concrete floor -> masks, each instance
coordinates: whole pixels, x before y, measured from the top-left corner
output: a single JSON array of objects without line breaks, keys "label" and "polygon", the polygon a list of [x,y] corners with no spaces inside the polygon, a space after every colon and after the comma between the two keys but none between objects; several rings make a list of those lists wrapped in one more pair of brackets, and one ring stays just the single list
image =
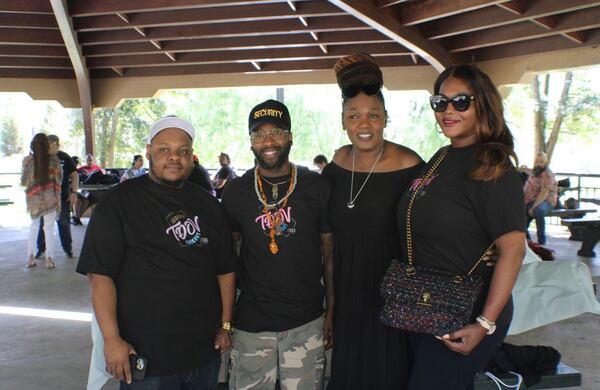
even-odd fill
[{"label": "concrete floor", "polygon": [[[38,261],[38,266],[31,269],[22,268],[26,262],[26,243],[28,228],[10,228],[4,219],[0,224],[0,390],[36,390],[41,389],[80,390],[86,387],[91,347],[89,316],[91,312],[87,279],[74,272],[77,259],[68,259],[61,250],[56,237],[58,248],[55,256],[56,268],[49,270],[44,267],[43,261]],[[517,336],[511,336],[507,341],[514,344],[541,345],[551,345],[561,352],[564,363],[583,373],[583,386],[579,389],[600,390],[600,316],[586,314],[578,317],[533,330]],[[593,260],[580,258],[575,254],[581,243],[567,241],[568,235],[563,227],[550,227],[548,245],[558,251],[558,261],[570,261],[583,260],[589,265],[596,284],[600,285],[600,258]],[[8,314],[10,307],[41,309],[82,313],[84,318],[78,320],[46,318],[41,316]],[[74,253],[79,253],[86,225],[72,227],[74,239]],[[103,389],[118,389],[118,383],[110,381]]]}]

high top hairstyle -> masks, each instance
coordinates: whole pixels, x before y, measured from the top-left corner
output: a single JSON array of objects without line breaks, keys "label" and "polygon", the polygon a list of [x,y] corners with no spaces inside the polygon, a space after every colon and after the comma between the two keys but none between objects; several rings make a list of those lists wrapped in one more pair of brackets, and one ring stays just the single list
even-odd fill
[{"label": "high top hairstyle", "polygon": [[[474,65],[462,64],[447,68],[437,78],[434,85],[434,94],[439,94],[442,85],[445,80],[451,77],[459,79],[468,85],[473,92],[477,118],[475,130],[480,146],[476,156],[477,164],[470,173],[471,178],[479,180],[492,180],[497,178],[507,171],[518,165],[518,159],[514,150],[514,141],[513,136],[505,121],[502,99],[500,94],[488,76]],[[514,166],[511,161],[511,157],[514,161]]]},{"label": "high top hairstyle", "polygon": [[34,161],[34,179],[40,184],[47,184],[49,181],[49,162],[50,158],[48,137],[43,133],[38,133],[33,138],[30,144],[30,148]]},{"label": "high top hairstyle", "polygon": [[[362,52],[349,55],[341,58],[337,60],[334,66],[334,71],[336,75],[337,83],[341,90],[350,85],[359,84],[366,84],[370,82],[375,82],[383,86],[383,78],[381,70],[371,55],[367,53]],[[385,109],[385,102],[381,89],[375,95],[381,102]],[[345,104],[350,99],[342,95],[342,104]]]}]

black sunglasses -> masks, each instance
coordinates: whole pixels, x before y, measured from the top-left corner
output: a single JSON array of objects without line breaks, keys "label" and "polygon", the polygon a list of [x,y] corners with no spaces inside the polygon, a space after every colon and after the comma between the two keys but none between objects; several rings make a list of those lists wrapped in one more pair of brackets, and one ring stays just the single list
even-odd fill
[{"label": "black sunglasses", "polygon": [[451,97],[448,97],[442,94],[430,96],[430,105],[434,112],[442,112],[446,111],[449,103],[454,107],[454,109],[460,112],[466,111],[469,108],[471,101],[475,100],[475,96],[464,93],[461,93]]},{"label": "black sunglasses", "polygon": [[369,83],[365,84],[355,84],[347,86],[342,89],[342,95],[347,98],[351,98],[355,97],[358,93],[362,91],[367,95],[371,96],[375,95],[381,91],[382,85],[379,83]]}]

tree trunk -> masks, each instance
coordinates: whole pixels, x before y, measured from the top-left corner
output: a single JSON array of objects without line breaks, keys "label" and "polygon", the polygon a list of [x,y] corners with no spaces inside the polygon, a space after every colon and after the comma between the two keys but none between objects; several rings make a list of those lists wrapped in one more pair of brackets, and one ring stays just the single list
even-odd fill
[{"label": "tree trunk", "polygon": [[119,107],[115,107],[113,110],[112,120],[111,123],[111,127],[108,139],[106,167],[114,167],[114,161],[116,138],[117,128],[119,117]]},{"label": "tree trunk", "polygon": [[555,120],[549,137],[545,148],[547,153],[548,163],[550,163],[558,138],[559,133],[562,122],[564,118],[566,104],[569,96],[569,92],[572,81],[572,72],[566,72],[563,87],[557,109]]},{"label": "tree trunk", "polygon": [[547,102],[548,75],[545,75],[544,84],[544,94],[540,90],[542,84],[540,80],[543,76],[539,75],[534,77],[532,89],[533,89],[535,103],[534,108],[534,123],[535,145],[535,156],[541,151],[545,151],[545,132],[546,124]]}]

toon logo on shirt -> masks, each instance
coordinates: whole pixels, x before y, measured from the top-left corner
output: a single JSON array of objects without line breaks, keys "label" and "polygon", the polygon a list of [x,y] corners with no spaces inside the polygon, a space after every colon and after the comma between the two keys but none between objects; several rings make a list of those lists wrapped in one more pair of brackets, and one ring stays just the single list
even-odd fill
[{"label": "toon logo on shirt", "polygon": [[166,234],[175,238],[180,245],[185,247],[194,246],[200,246],[204,244],[208,244],[208,238],[203,236],[200,228],[198,216],[194,216],[193,219],[188,216],[182,211],[178,211],[167,215],[166,220],[169,227],[165,230]]},{"label": "toon logo on shirt", "polygon": [[292,211],[291,206],[274,210],[270,210],[266,213],[263,212],[262,205],[259,209],[260,214],[254,221],[259,224],[264,234],[268,236],[272,227],[274,227],[276,235],[279,236],[288,237],[296,233],[296,221],[291,217]]}]

